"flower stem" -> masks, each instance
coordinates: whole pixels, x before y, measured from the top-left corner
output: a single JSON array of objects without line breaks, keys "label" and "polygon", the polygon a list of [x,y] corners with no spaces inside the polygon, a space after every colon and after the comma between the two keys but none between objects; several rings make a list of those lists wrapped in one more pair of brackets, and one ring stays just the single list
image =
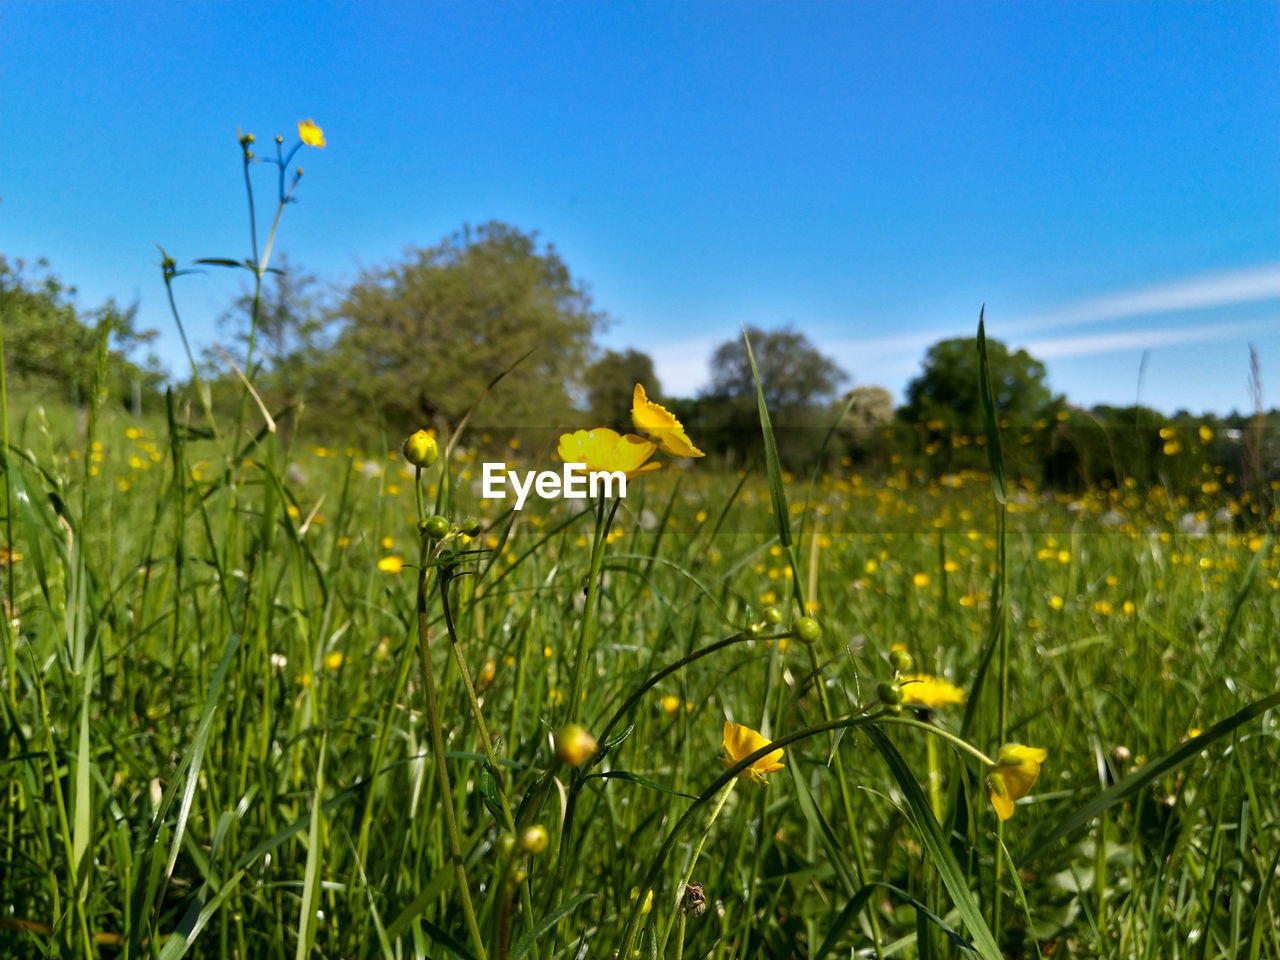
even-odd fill
[{"label": "flower stem", "polygon": [[428,539],[423,533],[417,599],[418,626],[433,754],[441,791],[441,804],[451,849],[451,857],[456,871],[465,924],[476,956],[482,960],[487,956],[471,900],[462,847],[454,811],[452,791],[445,761],[445,749],[437,700],[434,674],[430,653],[430,635],[428,609]]},{"label": "flower stem", "polygon": [[[682,903],[685,890],[689,883],[703,847],[714,823],[737,782],[736,778],[729,781],[721,791],[709,816],[703,832],[691,855],[683,878],[677,887],[673,904],[673,910],[668,920],[659,948],[659,955],[665,955],[666,945],[677,917],[683,920],[684,914]],[[681,942],[677,949],[682,951],[683,927],[681,933]]]}]

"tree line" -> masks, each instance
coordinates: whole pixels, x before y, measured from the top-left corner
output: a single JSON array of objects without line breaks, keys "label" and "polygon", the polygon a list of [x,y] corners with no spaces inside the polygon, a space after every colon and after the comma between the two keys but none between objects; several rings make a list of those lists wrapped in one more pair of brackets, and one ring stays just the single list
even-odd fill
[{"label": "tree line", "polygon": [[[633,383],[644,382],[652,397],[664,397],[651,358],[639,350],[600,349],[595,339],[611,322],[551,244],[507,224],[492,222],[459,230],[432,247],[407,249],[399,260],[366,270],[345,288],[332,289],[282,256],[255,309],[252,295],[239,296],[219,321],[219,346],[205,352],[202,374],[214,410],[232,408],[242,388],[231,362],[251,381],[269,411],[284,411],[286,422],[327,443],[403,436],[424,425],[448,432],[486,391],[471,436],[499,445],[515,440],[537,451],[560,430],[588,424],[627,428]],[[861,385],[800,331],[785,328],[748,330],[782,457],[794,469],[806,469],[825,456],[830,465],[873,473],[903,470],[922,479],[986,466],[974,339],[946,339],[929,348],[900,408],[883,386]],[[1219,418],[1164,414],[1142,407],[1081,409],[1050,390],[1043,363],[994,339],[987,344],[1010,474],[1062,489],[1102,484],[1173,482],[1186,486],[1262,484],[1274,473],[1275,451],[1267,448],[1280,415],[1256,413]],[[99,335],[109,329],[107,393],[132,409],[157,399],[166,382],[154,359],[132,359],[155,335],[136,328],[136,306],[78,309],[68,288],[41,262],[32,267],[0,258],[0,313],[11,396],[57,396],[83,404],[93,386]],[[759,432],[754,377],[741,336],[732,336],[712,353],[709,386],[697,396],[664,398],[707,452],[742,466],[758,456]],[[173,389],[190,394],[194,380],[173,382]]]}]

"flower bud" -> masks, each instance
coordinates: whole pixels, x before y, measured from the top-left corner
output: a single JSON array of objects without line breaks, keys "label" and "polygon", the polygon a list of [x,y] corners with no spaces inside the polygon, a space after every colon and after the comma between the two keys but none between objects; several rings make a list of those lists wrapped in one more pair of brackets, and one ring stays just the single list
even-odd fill
[{"label": "flower bud", "polygon": [[439,455],[438,445],[435,439],[424,430],[418,430],[405,441],[403,451],[406,461],[420,468],[430,467],[437,459]]},{"label": "flower bud", "polygon": [[430,538],[438,540],[443,538],[449,533],[450,527],[449,521],[445,517],[438,515],[432,515],[425,520],[422,525],[422,529]]},{"label": "flower bud", "polygon": [[883,703],[889,705],[894,705],[901,704],[904,698],[903,690],[900,685],[894,682],[882,682],[877,685],[877,697]]},{"label": "flower bud", "polygon": [[504,856],[510,855],[515,847],[516,839],[513,833],[507,832],[503,832],[497,839],[495,846],[499,853]]},{"label": "flower bud", "polygon": [[890,652],[889,660],[891,665],[896,672],[901,673],[906,673],[912,670],[914,666],[914,660],[912,656],[908,651],[900,649],[895,649]]},{"label": "flower bud", "polygon": [[525,829],[520,835],[519,846],[521,851],[527,853],[536,855],[546,851],[549,841],[548,834],[544,826],[534,825]]},{"label": "flower bud", "polygon": [[560,729],[555,736],[556,757],[562,762],[572,767],[579,767],[595,754],[598,747],[596,739],[584,728],[577,724],[568,724]]},{"label": "flower bud", "polygon": [[773,606],[766,606],[762,612],[762,618],[765,624],[772,626],[778,625],[782,619],[782,615],[778,608]]},{"label": "flower bud", "polygon": [[759,636],[761,629],[761,625],[757,623],[750,623],[744,628],[743,633],[745,636],[753,638]]},{"label": "flower bud", "polygon": [[797,640],[807,644],[811,644],[817,641],[821,634],[821,627],[815,619],[808,617],[800,617],[791,624],[791,634]]},{"label": "flower bud", "polygon": [[461,528],[464,534],[473,538],[479,535],[482,530],[482,525],[480,520],[473,516],[469,516],[462,523]]}]

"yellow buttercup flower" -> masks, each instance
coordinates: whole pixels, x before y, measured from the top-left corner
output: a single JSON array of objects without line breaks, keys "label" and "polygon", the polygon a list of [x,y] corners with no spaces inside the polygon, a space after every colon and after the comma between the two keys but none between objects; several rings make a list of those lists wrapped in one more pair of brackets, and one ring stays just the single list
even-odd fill
[{"label": "yellow buttercup flower", "polygon": [[705,453],[693,445],[681,423],[664,407],[649,400],[642,384],[638,383],[634,387],[632,417],[636,429],[658,443],[663,452],[676,457],[703,457]]},{"label": "yellow buttercup flower", "polygon": [[910,674],[902,677],[899,681],[903,694],[903,703],[907,705],[916,705],[931,708],[963,704],[966,696],[965,691],[944,679],[922,674]]},{"label": "yellow buttercup flower", "polygon": [[381,572],[394,574],[400,572],[404,566],[404,562],[401,557],[392,555],[383,557],[378,561],[377,566]]},{"label": "yellow buttercup flower", "polygon": [[[727,767],[733,766],[744,758],[770,743],[757,731],[746,726],[726,721],[724,725],[723,738],[723,747],[726,754],[719,759]],[[780,761],[783,752],[781,748],[767,754],[739,772],[739,776],[762,784],[767,782],[766,775],[783,769],[784,765]]]},{"label": "yellow buttercup flower", "polygon": [[591,430],[578,430],[571,434],[562,434],[557,449],[558,456],[566,463],[584,463],[588,472],[621,472],[630,477],[659,469],[661,464],[648,461],[657,448],[653,443],[632,434],[620,435],[609,428],[599,427]]},{"label": "yellow buttercup flower", "polygon": [[326,144],[322,129],[309,118],[298,123],[299,136],[302,142],[310,147],[324,148]]},{"label": "yellow buttercup flower", "polygon": [[987,784],[990,800],[997,814],[1002,821],[1012,817],[1015,802],[1028,794],[1032,788],[1039,774],[1041,764],[1047,759],[1047,750],[1016,744],[1002,745],[995,765],[987,776]]}]

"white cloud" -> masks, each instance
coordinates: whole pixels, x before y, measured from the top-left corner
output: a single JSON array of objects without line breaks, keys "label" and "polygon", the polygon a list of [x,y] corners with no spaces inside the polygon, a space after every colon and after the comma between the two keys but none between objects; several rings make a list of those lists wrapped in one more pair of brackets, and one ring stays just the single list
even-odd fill
[{"label": "white cloud", "polygon": [[[1198,275],[1169,283],[1115,292],[1071,302],[1007,321],[988,322],[989,334],[1013,346],[1024,346],[1036,358],[1049,359],[1206,341],[1249,333],[1258,334],[1269,324],[1275,325],[1275,318],[1181,327],[1114,330],[1090,334],[1027,340],[1027,334],[1189,311],[1280,300],[1280,265],[1266,265]],[[858,382],[903,380],[917,371],[924,352],[941,339],[973,335],[976,325],[976,310],[966,325],[841,340],[810,335],[821,348],[853,373]],[[665,392],[687,396],[697,393],[709,381],[708,364],[711,354],[723,338],[693,336],[685,340],[670,342],[649,350]]]},{"label": "white cloud", "polygon": [[1074,302],[1010,324],[1015,330],[1028,331],[1082,325],[1118,319],[1265,301],[1280,298],[1280,266],[1268,265],[1232,271],[1206,274],[1163,285],[1113,293]]},{"label": "white cloud", "polygon": [[1188,327],[1173,327],[1119,331],[1046,339],[1027,343],[1026,350],[1038,359],[1051,359],[1217,340],[1238,336],[1265,332],[1268,327],[1273,334],[1277,331],[1276,319],[1266,319],[1210,324]]}]

